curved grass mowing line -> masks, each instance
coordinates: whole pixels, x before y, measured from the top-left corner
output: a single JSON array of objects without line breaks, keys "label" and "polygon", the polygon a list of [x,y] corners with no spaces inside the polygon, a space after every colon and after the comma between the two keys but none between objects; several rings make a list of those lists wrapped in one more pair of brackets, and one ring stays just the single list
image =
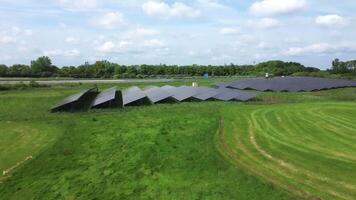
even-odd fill
[{"label": "curved grass mowing line", "polygon": [[[325,181],[333,181],[331,180],[326,179],[328,178],[322,177],[321,177],[320,180]],[[328,156],[327,157],[331,159],[335,159],[335,158]],[[310,176],[310,172],[306,172],[306,175],[307,173],[309,177]],[[311,151],[307,154],[312,154],[313,152],[314,151]],[[310,129],[312,130],[311,127]],[[309,166],[304,166],[307,167]],[[309,145],[310,147],[310,144]]]},{"label": "curved grass mowing line", "polygon": [[[291,121],[289,120],[290,127],[285,126],[281,127],[277,127],[281,130],[271,127],[264,129],[264,133],[270,133],[265,136],[269,137],[272,140],[278,143],[290,146],[301,151],[309,152],[317,156],[324,155],[327,153],[329,158],[344,161],[350,160],[352,161],[356,161],[356,158],[352,152],[356,152],[352,140],[347,139],[342,141],[342,138],[328,135],[323,135],[323,138],[320,138],[320,135],[316,135],[313,133],[307,134],[309,135],[304,135],[303,140],[291,140],[291,137],[297,137],[304,132],[308,132],[309,130],[313,130],[313,122],[305,120],[305,113],[302,115],[298,115],[298,112],[290,113],[299,117],[301,122],[293,120]],[[330,150],[331,145],[335,145],[333,143],[340,146],[340,145],[348,147],[351,151],[347,152],[337,152]],[[265,112],[258,112],[258,114],[253,114],[252,118],[256,119],[258,115],[266,117]],[[254,124],[262,124],[265,126],[269,123],[265,120],[259,120]],[[321,133],[325,132],[325,127],[318,127],[318,132]],[[305,143],[313,143],[313,146],[304,146],[302,145]],[[337,131],[333,130],[327,130],[338,135],[339,128]],[[315,139],[319,140],[323,139],[323,143],[315,143]],[[336,123],[333,127],[337,127]],[[293,126],[295,131],[293,133]],[[304,148],[299,148],[302,146]],[[257,126],[260,127],[260,125]]]},{"label": "curved grass mowing line", "polygon": [[[15,170],[13,169],[20,167],[21,163],[25,160],[30,160],[27,158],[35,156],[46,147],[53,143],[58,135],[59,128],[52,125],[47,124],[39,122],[18,122],[8,121],[6,122],[0,122],[0,133],[1,137],[0,144],[0,173],[1,171],[0,179],[4,179],[3,175],[5,175]],[[4,170],[6,173],[2,174]]]},{"label": "curved grass mowing line", "polygon": [[[356,160],[354,154],[356,148],[354,135],[356,135],[355,126],[351,122],[356,119],[355,103],[332,103],[314,104],[308,104],[242,107],[222,110],[222,114],[226,122],[223,128],[223,134],[220,134],[219,147],[223,155],[229,158],[231,162],[243,167],[266,180],[297,194],[307,198],[317,196],[323,199],[353,199],[356,195]],[[327,113],[333,111],[332,115]]]},{"label": "curved grass mowing line", "polygon": [[[258,145],[255,139],[253,128],[249,128],[249,132],[250,142],[262,155],[275,163],[277,163],[280,171],[284,171],[288,170],[293,169],[294,173],[296,173],[300,183],[304,182],[311,179],[310,184],[318,184],[327,183],[336,180],[332,180],[320,174],[313,172],[309,169],[307,165],[302,165],[302,161],[301,159],[298,168],[295,164],[291,164],[293,160],[288,160],[290,156],[286,156],[283,160],[276,158],[270,154]],[[268,135],[273,142],[275,142],[282,145],[279,147],[289,148],[289,151],[293,151],[294,149],[298,149],[298,151],[302,151],[304,153],[313,154],[313,151],[306,151],[301,148],[298,148],[294,146],[288,146],[288,144],[284,142],[280,142],[277,138],[271,135],[265,134],[265,138],[260,140],[268,139]],[[335,186],[331,187],[328,186],[328,188],[324,188],[324,190],[328,190],[331,193],[335,194],[339,196],[345,196],[341,193],[337,193],[334,189]],[[338,182],[338,186],[340,184],[348,187],[350,186],[342,182]],[[250,127],[253,127],[253,123],[251,123],[252,119],[250,122]],[[266,133],[267,132],[260,129],[261,132]],[[254,115],[253,119],[257,118]],[[282,154],[284,152],[278,152]],[[315,156],[321,156],[320,154]]]},{"label": "curved grass mowing line", "polygon": [[[268,169],[273,171],[273,170],[277,171],[285,177],[290,179],[294,179],[299,186],[305,188],[310,188],[309,184],[322,184],[329,181],[333,181],[325,177],[319,175],[315,175],[309,170],[305,169],[303,170],[299,167],[292,163],[292,161],[287,157],[283,159],[279,159],[274,156],[270,153],[265,150],[260,146],[256,143],[255,135],[253,129],[253,124],[259,124],[255,121],[256,117],[254,116],[255,112],[254,113],[249,121],[249,131],[248,129],[249,134],[250,142],[257,151],[264,157],[275,164],[275,168],[274,170],[272,166]],[[334,187],[329,187],[322,190],[327,190],[334,195],[345,196],[341,193],[337,193],[337,191],[334,191]],[[270,137],[271,141],[275,142],[280,143],[274,136]],[[289,175],[291,171],[298,175],[296,176],[298,179]],[[268,139],[268,136],[272,136],[270,135],[266,134],[264,139]],[[282,143],[282,145],[288,147],[287,143]],[[260,129],[261,132],[266,133],[266,131]],[[266,165],[266,163],[260,163],[263,165]],[[255,128],[257,129],[261,127],[259,126]],[[309,153],[313,153],[310,150]],[[304,166],[305,168],[308,166]],[[308,182],[308,184],[305,183]]]},{"label": "curved grass mowing line", "polygon": [[[264,179],[265,182],[269,182],[273,186],[277,186],[286,189],[294,194],[298,196],[311,196],[310,194],[304,191],[300,190],[296,190],[288,185],[280,185],[281,181],[277,179],[273,179],[271,175],[267,173],[261,173],[261,169],[258,167],[262,167],[268,170],[270,169],[265,165],[260,166],[261,162],[253,156],[253,153],[251,153],[245,148],[243,144],[239,142],[239,140],[234,139],[235,144],[240,146],[242,148],[238,150],[236,149],[230,148],[228,142],[225,137],[228,137],[225,134],[224,128],[220,128],[217,135],[217,139],[218,144],[217,146],[221,153],[224,158],[236,167],[240,167],[247,168],[249,172],[260,177]],[[287,179],[291,185],[294,180],[292,179]],[[249,164],[243,160],[249,157]],[[238,138],[238,133],[234,135]],[[225,125],[221,123],[222,127]]]}]

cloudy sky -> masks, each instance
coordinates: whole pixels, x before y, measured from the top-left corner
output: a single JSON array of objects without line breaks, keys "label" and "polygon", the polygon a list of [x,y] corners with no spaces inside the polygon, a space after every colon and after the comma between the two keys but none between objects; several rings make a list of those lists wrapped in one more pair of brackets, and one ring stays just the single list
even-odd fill
[{"label": "cloudy sky", "polygon": [[8,65],[18,63],[29,64],[30,60],[43,55],[50,56],[57,66],[82,64],[86,61],[92,62],[103,59],[123,64],[157,64],[161,63],[172,64],[222,64],[226,63],[247,64],[274,59],[300,62],[306,65],[324,69],[330,66],[331,60],[337,57],[344,60],[356,58],[356,2],[351,0],[191,0],[51,0],[0,0],[0,63]]}]

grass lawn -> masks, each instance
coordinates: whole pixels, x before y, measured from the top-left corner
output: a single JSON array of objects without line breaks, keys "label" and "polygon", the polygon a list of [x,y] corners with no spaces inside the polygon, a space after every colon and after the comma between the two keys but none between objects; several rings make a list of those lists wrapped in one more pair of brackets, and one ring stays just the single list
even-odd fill
[{"label": "grass lawn", "polygon": [[[0,135],[0,170],[7,169],[30,155],[34,158],[17,167],[11,174],[0,177],[0,196],[5,199],[86,199],[299,199],[317,196],[327,199],[344,198],[348,199],[355,194],[355,174],[351,169],[355,167],[355,127],[351,122],[356,119],[356,111],[355,107],[356,89],[343,89],[313,93],[289,94],[260,93],[259,97],[260,101],[248,103],[224,102],[212,102],[169,104],[121,109],[96,110],[85,113],[49,113],[48,109],[57,101],[66,96],[91,86],[86,84],[68,84],[45,88],[0,92]],[[97,85],[101,89],[108,88],[114,85],[124,89],[133,83],[105,84]],[[191,80],[185,80],[167,83],[173,85],[191,84]],[[212,82],[208,80],[199,80],[200,85],[207,85]],[[140,83],[135,85],[144,86],[150,83]],[[155,85],[165,85],[166,83],[155,83]],[[321,193],[326,189],[330,192]]]},{"label": "grass lawn", "polygon": [[356,103],[327,102],[323,103],[278,104],[266,106],[245,106],[226,108],[222,110],[221,127],[219,138],[220,150],[231,163],[245,168],[252,173],[278,186],[286,189],[297,195],[307,198],[318,197],[322,199],[353,199],[356,195],[356,123]]}]

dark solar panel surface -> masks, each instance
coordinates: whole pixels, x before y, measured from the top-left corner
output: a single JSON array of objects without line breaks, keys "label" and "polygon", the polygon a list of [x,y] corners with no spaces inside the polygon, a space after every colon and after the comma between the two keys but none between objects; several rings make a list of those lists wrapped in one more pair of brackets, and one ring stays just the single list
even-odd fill
[{"label": "dark solar panel surface", "polygon": [[180,86],[182,87],[178,87],[172,90],[173,92],[173,97],[179,101],[183,101],[193,97],[197,92],[196,88],[192,87],[184,86]]},{"label": "dark solar panel surface", "polygon": [[173,96],[168,92],[161,88],[157,87],[151,87],[151,88],[144,90],[144,92],[151,101],[151,102],[156,103],[169,98]]},{"label": "dark solar panel surface", "polygon": [[70,96],[64,99],[58,103],[53,107],[50,109],[53,109],[64,106],[68,104],[73,103],[79,100],[82,96],[91,91],[95,89],[86,89],[88,90],[81,91],[81,92]]},{"label": "dark solar panel surface", "polygon": [[[132,103],[139,105],[150,103],[183,101],[192,100],[201,100],[203,101],[212,99],[226,101],[235,100],[246,101],[255,98],[255,94],[227,88],[220,88],[194,87],[185,86],[175,87],[166,85],[168,86],[158,87],[153,86],[151,87],[146,87],[144,91],[137,87],[131,87],[123,91],[122,94],[122,105],[133,105]],[[115,99],[121,97],[121,95],[117,96],[117,91],[115,87],[108,89],[103,91],[93,99],[89,99],[92,107],[96,107],[103,104],[108,103],[113,100],[119,100],[121,103],[121,99]],[[73,105],[70,103],[76,103],[83,100],[81,98],[92,92],[96,92],[96,89],[89,89],[68,97],[51,109],[61,108],[66,105]]]},{"label": "dark solar panel surface", "polygon": [[107,102],[113,100],[115,100],[116,96],[116,91],[117,93],[116,87],[112,87],[114,88],[110,88],[101,92],[94,100],[92,104],[92,107],[94,107]]},{"label": "dark solar panel surface", "polygon": [[140,88],[136,87],[130,87],[122,92],[123,104],[124,105],[126,105],[136,101],[147,97],[146,95]]},{"label": "dark solar panel surface", "polygon": [[312,91],[327,89],[337,88],[344,87],[356,87],[356,81],[324,78],[304,77],[277,77],[269,79],[259,78],[242,80],[226,83],[216,83],[212,85],[240,89],[252,89],[262,91],[274,91],[279,92],[284,91],[289,92]]},{"label": "dark solar panel surface", "polygon": [[209,88],[205,87],[199,87],[197,88],[196,89],[196,93],[193,97],[200,100],[207,100],[212,98],[218,94],[219,94],[219,91],[216,89]]},{"label": "dark solar panel surface", "polygon": [[219,92],[216,96],[212,97],[215,99],[225,101],[237,100],[240,101],[247,101],[252,99],[256,97],[256,94],[248,92],[243,92],[238,90],[225,88],[221,88],[216,90],[220,91]]}]

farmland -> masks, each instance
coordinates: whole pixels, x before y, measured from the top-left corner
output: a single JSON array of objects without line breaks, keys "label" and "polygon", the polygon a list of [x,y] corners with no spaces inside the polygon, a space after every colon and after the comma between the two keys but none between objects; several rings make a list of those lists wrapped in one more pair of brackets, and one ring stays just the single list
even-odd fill
[{"label": "farmland", "polygon": [[[87,113],[49,113],[48,109],[59,100],[66,96],[92,86],[91,84],[61,84],[50,87],[6,91],[0,92],[0,134],[2,138],[0,142],[0,168],[3,172],[21,162],[20,165],[0,178],[0,195],[6,199],[20,199],[24,197],[28,199],[308,199],[312,198],[331,199],[352,199],[356,194],[355,153],[356,127],[353,122],[356,118],[356,88],[349,88],[308,93],[259,93],[258,100],[249,103],[229,102],[211,102],[168,104],[120,109],[94,110]],[[98,84],[99,89],[112,87],[125,88],[132,85],[145,86],[150,83],[120,83],[116,84]],[[191,80],[187,81],[182,80],[168,83],[154,83],[154,85],[174,85],[191,84]],[[200,85],[208,85],[213,81],[199,80]],[[22,163],[29,156],[33,157]]]}]

